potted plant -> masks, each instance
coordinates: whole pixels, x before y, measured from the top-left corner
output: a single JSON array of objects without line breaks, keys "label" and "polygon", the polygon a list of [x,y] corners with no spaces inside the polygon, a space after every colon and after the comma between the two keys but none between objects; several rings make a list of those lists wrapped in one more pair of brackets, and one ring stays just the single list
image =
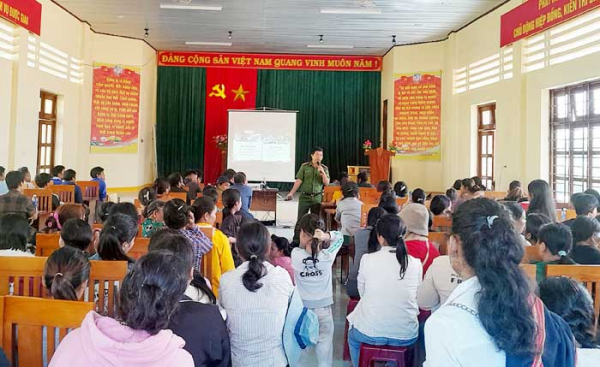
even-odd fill
[{"label": "potted plant", "polygon": [[398,151],[398,147],[395,144],[395,142],[391,142],[388,146],[388,150],[392,152],[396,152]]},{"label": "potted plant", "polygon": [[228,139],[227,134],[222,134],[224,135],[218,135],[213,137],[214,142],[215,140],[216,146],[217,148],[222,151],[226,151],[227,149],[227,143]]},{"label": "potted plant", "polygon": [[368,151],[372,149],[372,142],[369,140],[365,140],[367,141],[363,142],[362,148],[366,151]]}]

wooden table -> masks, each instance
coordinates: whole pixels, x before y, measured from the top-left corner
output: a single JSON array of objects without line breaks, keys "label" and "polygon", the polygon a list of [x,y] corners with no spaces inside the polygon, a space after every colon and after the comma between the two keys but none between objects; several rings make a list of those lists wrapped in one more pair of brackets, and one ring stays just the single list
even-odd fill
[{"label": "wooden table", "polygon": [[250,210],[255,211],[274,212],[275,216],[275,223],[277,220],[277,199],[278,189],[265,189],[261,190],[253,190],[252,202],[251,205]]}]

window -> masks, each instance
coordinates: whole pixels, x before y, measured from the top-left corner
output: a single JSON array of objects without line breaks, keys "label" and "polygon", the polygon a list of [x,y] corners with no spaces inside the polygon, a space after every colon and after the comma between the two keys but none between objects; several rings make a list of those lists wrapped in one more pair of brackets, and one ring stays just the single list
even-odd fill
[{"label": "window", "polygon": [[56,126],[56,112],[57,96],[43,91],[40,91],[40,98],[39,122],[38,135],[37,173],[49,173],[54,165],[55,146]]},{"label": "window", "polygon": [[494,185],[494,155],[495,139],[496,121],[495,114],[496,106],[495,102],[490,104],[484,105],[478,107],[478,170],[477,175],[481,178],[483,183],[488,189],[492,189]]},{"label": "window", "polygon": [[596,81],[558,89],[551,91],[550,116],[550,146],[551,154],[550,175],[555,199],[559,202],[568,203],[572,194],[582,192],[589,188],[600,190],[600,81]]}]

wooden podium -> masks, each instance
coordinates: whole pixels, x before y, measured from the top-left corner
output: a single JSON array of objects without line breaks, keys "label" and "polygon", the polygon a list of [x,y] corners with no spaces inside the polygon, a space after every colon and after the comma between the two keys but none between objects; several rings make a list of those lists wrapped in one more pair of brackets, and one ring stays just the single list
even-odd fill
[{"label": "wooden podium", "polygon": [[388,181],[390,176],[391,161],[391,157],[395,156],[395,152],[388,151],[381,147],[373,150],[366,150],[365,155],[369,157],[370,171],[370,178],[371,184],[375,186],[381,181]]}]

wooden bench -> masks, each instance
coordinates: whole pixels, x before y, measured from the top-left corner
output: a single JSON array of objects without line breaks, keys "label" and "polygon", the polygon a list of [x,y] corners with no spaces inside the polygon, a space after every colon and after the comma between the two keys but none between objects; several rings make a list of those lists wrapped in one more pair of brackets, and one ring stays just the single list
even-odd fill
[{"label": "wooden bench", "polygon": [[133,259],[138,260],[143,256],[148,253],[148,248],[150,239],[146,238],[136,237],[134,243],[133,247],[130,250],[127,255]]},{"label": "wooden bench", "polygon": [[[118,292],[118,288],[127,274],[128,266],[127,261],[90,261],[91,266],[90,277],[88,283],[88,301],[95,303],[95,311],[103,315],[115,316],[115,302]],[[98,298],[94,299],[97,291]]]},{"label": "wooden bench", "polygon": [[521,264],[520,267],[534,284],[537,284],[537,268],[535,264]]},{"label": "wooden bench", "polygon": [[0,257],[0,296],[14,295],[32,297],[46,297],[46,291],[42,282],[42,278],[47,257],[11,257]]},{"label": "wooden bench", "polygon": [[448,245],[449,233],[443,232],[429,232],[428,238],[430,242],[432,242],[437,245],[438,250],[441,256],[442,255],[448,255]]},{"label": "wooden bench", "polygon": [[539,246],[527,246],[529,247],[525,247],[525,254],[521,263],[528,264],[531,262],[536,262],[543,261],[539,252]]},{"label": "wooden bench", "polygon": [[446,216],[442,215],[438,216],[433,216],[433,221],[432,228],[438,231],[445,232],[450,232],[452,225],[452,219]]},{"label": "wooden bench", "polygon": [[361,227],[366,227],[367,225],[368,214],[371,209],[378,206],[377,204],[363,204],[361,207]]},{"label": "wooden bench", "polygon": [[55,251],[59,248],[60,232],[50,234],[36,233],[36,250],[35,255],[39,257],[47,257],[51,255]]},{"label": "wooden bench", "polygon": [[75,186],[73,185],[51,185],[53,186],[49,186],[49,189],[55,194],[59,197],[61,203],[75,203],[75,197],[74,192]]},{"label": "wooden bench", "polygon": [[505,192],[489,191],[485,191],[484,193],[484,197],[487,198],[495,200],[503,200],[507,195],[507,193]]}]

